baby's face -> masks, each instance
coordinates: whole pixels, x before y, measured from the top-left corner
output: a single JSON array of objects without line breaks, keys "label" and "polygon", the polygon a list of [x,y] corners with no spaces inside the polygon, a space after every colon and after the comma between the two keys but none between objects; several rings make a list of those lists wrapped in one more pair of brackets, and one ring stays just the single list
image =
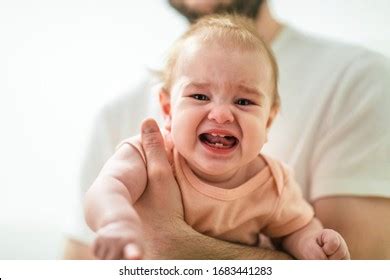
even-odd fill
[{"label": "baby's face", "polygon": [[264,56],[254,51],[244,51],[237,48],[225,48],[217,43],[205,45],[191,42],[182,52],[178,60],[176,73],[171,92],[171,127],[172,139],[178,152],[184,157],[190,166],[196,173],[211,176],[221,176],[235,173],[238,169],[256,158],[266,140],[267,129],[270,122],[270,118],[272,97],[270,93],[272,89],[272,73],[269,62]]}]

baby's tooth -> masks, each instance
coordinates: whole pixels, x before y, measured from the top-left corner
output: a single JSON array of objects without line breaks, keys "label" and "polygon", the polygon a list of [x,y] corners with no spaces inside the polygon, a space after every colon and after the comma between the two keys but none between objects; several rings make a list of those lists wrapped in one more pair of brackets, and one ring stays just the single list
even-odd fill
[{"label": "baby's tooth", "polygon": [[221,143],[215,143],[215,146],[219,147],[223,147],[223,144]]},{"label": "baby's tooth", "polygon": [[225,137],[226,135],[219,134],[213,133],[210,134],[215,137],[217,136],[220,137]]}]

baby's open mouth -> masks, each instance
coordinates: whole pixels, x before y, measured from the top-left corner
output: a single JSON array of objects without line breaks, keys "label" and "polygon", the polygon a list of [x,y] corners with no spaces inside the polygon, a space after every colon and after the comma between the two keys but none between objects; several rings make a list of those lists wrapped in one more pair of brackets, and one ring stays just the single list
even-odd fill
[{"label": "baby's open mouth", "polygon": [[214,148],[223,149],[230,149],[237,145],[239,141],[236,137],[232,136],[220,135],[212,133],[212,134],[207,133],[203,133],[199,135],[199,140],[209,146]]}]

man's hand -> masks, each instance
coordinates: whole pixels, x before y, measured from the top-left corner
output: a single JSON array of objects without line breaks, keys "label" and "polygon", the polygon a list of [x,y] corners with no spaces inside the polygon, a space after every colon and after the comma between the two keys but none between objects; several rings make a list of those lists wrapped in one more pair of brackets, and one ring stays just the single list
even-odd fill
[{"label": "man's hand", "polygon": [[[154,210],[165,210],[160,212],[161,219],[169,220],[169,217],[183,220],[183,209],[179,187],[173,174],[167,155],[164,144],[164,141],[157,124],[153,119],[148,119],[143,122],[141,129],[142,131],[142,144],[145,154],[147,163],[148,185],[142,197],[147,197],[148,201],[152,204]],[[171,214],[167,217],[165,214]]]},{"label": "man's hand", "polygon": [[152,119],[148,119],[143,122],[141,130],[143,148],[145,153],[147,165],[148,181],[147,187],[141,197],[134,205],[142,220],[145,232],[146,248],[146,254],[145,258],[173,258],[170,256],[166,255],[171,248],[175,238],[182,233],[184,229],[191,229],[184,221],[183,207],[179,187],[175,179],[165,151],[164,141],[158,127],[157,123]]}]

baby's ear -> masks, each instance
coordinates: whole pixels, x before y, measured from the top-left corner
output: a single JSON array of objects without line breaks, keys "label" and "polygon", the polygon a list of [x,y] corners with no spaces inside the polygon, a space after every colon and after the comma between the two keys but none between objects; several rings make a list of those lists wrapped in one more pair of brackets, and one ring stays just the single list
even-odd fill
[{"label": "baby's ear", "polygon": [[163,88],[160,89],[159,96],[160,106],[163,114],[165,126],[165,129],[169,131],[171,130],[171,108],[170,95],[168,91]]},{"label": "baby's ear", "polygon": [[272,106],[271,111],[270,110],[269,115],[267,123],[267,132],[265,136],[265,141],[267,144],[268,140],[268,134],[269,130],[271,127],[272,123],[279,112],[279,106],[274,106],[276,105]]},{"label": "baby's ear", "polygon": [[267,132],[268,132],[273,122],[279,111],[279,106],[275,105],[273,107],[272,105],[267,123]]},{"label": "baby's ear", "polygon": [[278,105],[273,105],[270,111],[269,118],[267,122],[266,131],[267,132],[266,137],[266,142],[268,142],[268,133],[271,126],[273,122],[279,111],[279,107],[280,108]]}]

